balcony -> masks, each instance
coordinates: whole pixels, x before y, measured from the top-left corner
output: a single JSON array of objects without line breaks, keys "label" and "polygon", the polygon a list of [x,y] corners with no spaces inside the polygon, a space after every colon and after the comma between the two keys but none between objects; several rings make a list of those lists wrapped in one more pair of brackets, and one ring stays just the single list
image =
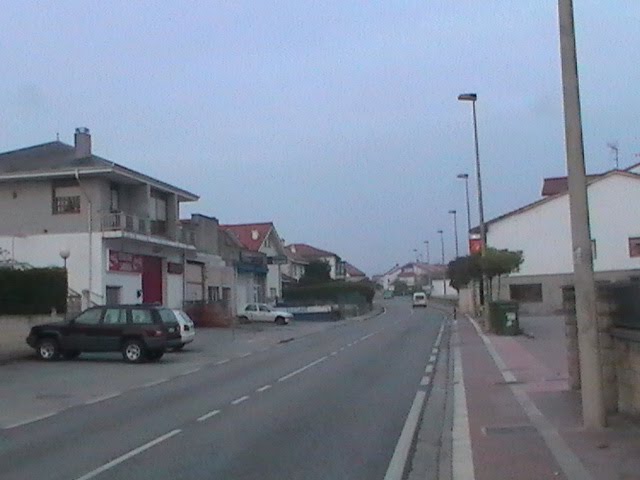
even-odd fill
[{"label": "balcony", "polygon": [[102,231],[122,231],[146,235],[153,233],[151,227],[151,222],[148,218],[143,218],[121,212],[116,212],[103,215],[101,223]]}]

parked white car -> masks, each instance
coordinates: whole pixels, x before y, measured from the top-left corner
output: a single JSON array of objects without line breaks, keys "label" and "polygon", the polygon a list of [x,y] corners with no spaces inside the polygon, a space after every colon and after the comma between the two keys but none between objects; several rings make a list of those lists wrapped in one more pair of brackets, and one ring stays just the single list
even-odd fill
[{"label": "parked white car", "polygon": [[180,326],[181,344],[175,347],[174,346],[174,350],[181,350],[186,344],[190,343],[194,340],[195,334],[195,326],[193,322],[189,316],[183,311],[176,308],[173,312]]},{"label": "parked white car", "polygon": [[252,303],[247,305],[243,311],[238,316],[241,321],[256,321],[273,322],[279,325],[284,325],[289,323],[293,319],[293,315],[290,313],[285,311],[281,311],[273,308],[268,305],[259,303]]}]

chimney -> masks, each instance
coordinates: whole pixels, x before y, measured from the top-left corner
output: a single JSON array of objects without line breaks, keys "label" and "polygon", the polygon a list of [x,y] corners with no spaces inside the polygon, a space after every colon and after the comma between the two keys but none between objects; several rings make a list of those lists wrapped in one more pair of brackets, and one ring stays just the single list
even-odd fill
[{"label": "chimney", "polygon": [[85,127],[76,128],[74,137],[75,149],[75,153],[74,155],[76,159],[84,158],[88,157],[92,155],[91,148],[91,137],[89,129]]}]

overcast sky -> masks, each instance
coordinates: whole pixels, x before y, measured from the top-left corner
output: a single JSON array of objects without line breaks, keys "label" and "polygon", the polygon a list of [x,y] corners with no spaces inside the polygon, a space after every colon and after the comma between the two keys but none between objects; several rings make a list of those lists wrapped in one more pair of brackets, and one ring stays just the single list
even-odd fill
[{"label": "overcast sky", "polygon": [[[461,172],[475,173],[470,105],[456,101],[459,92],[478,92],[478,117],[487,219],[537,199],[543,177],[564,175],[565,166],[556,0],[302,1],[69,1],[3,1],[0,18],[0,151],[60,139],[72,144],[75,126],[90,127],[95,153],[199,194],[202,200],[183,209],[183,216],[196,211],[218,217],[222,223],[272,221],[286,242],[303,242],[334,251],[371,275],[412,258],[414,248],[424,249],[424,240],[430,240],[432,261],[440,257],[437,229],[445,229],[447,261],[453,252],[451,209],[458,209],[461,233],[466,227],[463,184],[455,176]],[[603,171],[615,165],[606,143],[618,141],[622,167],[640,161],[640,94],[640,4],[637,0],[575,1],[587,165],[589,171]],[[477,205],[472,203],[472,219],[477,223]]]}]

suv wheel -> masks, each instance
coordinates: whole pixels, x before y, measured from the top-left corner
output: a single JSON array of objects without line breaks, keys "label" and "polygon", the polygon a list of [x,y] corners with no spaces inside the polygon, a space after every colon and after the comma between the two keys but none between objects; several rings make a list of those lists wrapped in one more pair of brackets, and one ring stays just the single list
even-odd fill
[{"label": "suv wheel", "polygon": [[38,341],[37,351],[38,357],[42,360],[50,361],[58,359],[60,355],[60,351],[58,343],[55,339],[51,338],[45,338]]},{"label": "suv wheel", "polygon": [[275,323],[278,325],[285,325],[286,323],[284,317],[279,316],[275,319]]},{"label": "suv wheel", "polygon": [[141,363],[145,358],[145,349],[143,345],[139,340],[134,339],[130,339],[123,342],[122,353],[124,360],[130,363]]}]

